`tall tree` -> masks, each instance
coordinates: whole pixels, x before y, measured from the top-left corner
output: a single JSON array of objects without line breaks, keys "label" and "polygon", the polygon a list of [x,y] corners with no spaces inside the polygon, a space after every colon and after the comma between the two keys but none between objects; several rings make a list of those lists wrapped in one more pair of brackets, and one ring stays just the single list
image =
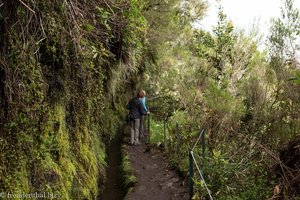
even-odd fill
[{"label": "tall tree", "polygon": [[281,73],[280,70],[289,66],[294,69],[298,67],[299,63],[297,60],[299,55],[300,45],[299,46],[300,32],[300,16],[299,11],[294,5],[294,0],[285,0],[282,8],[281,9],[281,17],[272,20],[272,25],[270,30],[270,34],[268,38],[270,55],[272,66],[276,71],[276,72]]}]

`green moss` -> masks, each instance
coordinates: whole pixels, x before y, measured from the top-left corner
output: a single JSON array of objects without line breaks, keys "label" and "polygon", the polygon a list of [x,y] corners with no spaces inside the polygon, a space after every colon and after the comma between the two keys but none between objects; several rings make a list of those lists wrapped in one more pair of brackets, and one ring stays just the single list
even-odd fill
[{"label": "green moss", "polygon": [[99,165],[104,169],[106,166],[107,165],[105,160],[106,156],[105,150],[105,146],[101,140],[99,140],[100,130],[100,128],[94,125],[91,130],[91,132],[92,142],[91,140],[92,145],[90,145],[94,148],[94,152],[96,152],[96,154],[97,162],[101,164]]},{"label": "green moss", "polygon": [[125,188],[129,189],[131,187],[137,182],[137,178],[135,177],[133,173],[133,169],[130,162],[128,155],[124,155],[124,150],[123,153],[122,162],[121,166],[124,178],[124,182]]},{"label": "green moss", "polygon": [[[103,138],[107,140],[113,138],[123,121],[126,88],[124,86],[130,74],[124,75],[128,68],[119,64],[122,58],[117,55],[120,49],[124,49],[124,56],[134,49],[118,46],[125,43],[121,40],[130,36],[120,36],[124,33],[119,26],[113,27],[115,23],[107,23],[114,20],[110,14],[116,12],[122,16],[126,8],[113,2],[107,7],[101,3],[92,1],[83,5],[79,2],[74,3],[71,7],[66,3],[39,1],[28,6],[35,9],[37,18],[31,16],[31,11],[18,4],[11,3],[12,7],[1,14],[1,18],[5,18],[7,22],[0,19],[1,26],[7,28],[0,35],[3,45],[3,55],[1,52],[0,81],[0,106],[5,108],[5,112],[0,112],[0,153],[0,191],[21,192],[25,193],[36,192],[48,192],[59,195],[60,199],[95,199],[99,190],[98,186],[104,183],[105,161],[105,150]],[[90,11],[77,16],[75,21],[73,12],[76,6]],[[130,29],[130,34],[138,34],[138,24]],[[123,16],[124,24],[131,20]],[[132,51],[130,55],[135,55]]]},{"label": "green moss", "polygon": [[[69,136],[70,132],[66,127],[66,118],[65,107],[61,105],[56,105],[51,112],[49,112],[47,124],[46,122],[43,137],[43,144],[40,148],[40,155],[43,159],[42,164],[42,168],[46,171],[52,171],[57,177],[57,181],[51,187],[53,193],[59,193],[64,199],[69,199],[73,196],[91,199],[96,195],[98,190],[97,185],[97,179],[99,175],[98,165],[105,165],[104,159],[105,157],[103,148],[99,139],[96,135],[96,130],[90,132],[94,134],[90,134],[88,128],[84,126],[80,129],[83,132],[78,131],[74,133],[78,136],[76,141],[71,141]],[[70,148],[71,144],[75,147]]]},{"label": "green moss", "polygon": [[29,191],[30,186],[29,185],[27,179],[28,181],[29,176],[25,163],[21,164],[20,162],[21,166],[20,170],[16,172],[12,178],[16,179],[16,185],[11,185],[11,189],[14,188],[12,191],[15,191],[15,193],[19,193],[25,191]]}]

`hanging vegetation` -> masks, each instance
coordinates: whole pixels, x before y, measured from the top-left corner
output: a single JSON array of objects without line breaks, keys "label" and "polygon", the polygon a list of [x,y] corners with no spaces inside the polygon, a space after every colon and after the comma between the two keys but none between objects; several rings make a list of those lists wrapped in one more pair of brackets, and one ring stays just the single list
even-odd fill
[{"label": "hanging vegetation", "polygon": [[139,76],[141,57],[146,29],[146,23],[140,11],[143,6],[134,1],[29,1],[11,0],[13,1],[0,1],[0,131],[1,152],[0,157],[0,192],[21,193],[46,193],[58,195],[60,199],[95,199],[105,180],[105,156],[104,141],[108,138],[112,138],[123,121],[126,92],[131,95],[127,85],[132,85],[135,90],[136,80],[131,78]]}]

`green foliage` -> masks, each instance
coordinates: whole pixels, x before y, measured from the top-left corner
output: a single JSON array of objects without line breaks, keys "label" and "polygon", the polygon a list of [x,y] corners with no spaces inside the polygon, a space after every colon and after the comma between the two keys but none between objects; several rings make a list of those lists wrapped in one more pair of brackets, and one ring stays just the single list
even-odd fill
[{"label": "green foliage", "polygon": [[[281,15],[278,19],[273,19],[269,39],[271,57],[273,57],[290,62],[292,64],[296,64],[292,62],[296,60],[296,52],[299,51],[299,47],[297,47],[296,42],[299,37],[300,31],[299,10],[294,7],[294,0],[285,0],[281,9]],[[273,67],[277,67],[274,64]],[[277,66],[280,67],[285,67],[283,66]]]},{"label": "green foliage", "polygon": [[[219,20],[212,33],[193,29],[193,23],[199,21],[203,16],[207,6],[204,1],[155,1],[119,0],[111,2],[96,1],[85,2],[27,2],[27,7],[14,2],[1,4],[0,26],[4,28],[0,34],[1,44],[0,61],[0,107],[4,110],[0,114],[0,153],[0,187],[1,191],[26,192],[47,191],[60,194],[63,199],[95,199],[99,189],[96,184],[102,184],[105,164],[105,157],[103,140],[111,139],[123,122],[125,100],[139,87],[143,87],[150,93],[164,97],[159,104],[160,108],[151,122],[151,141],[155,143],[163,143],[163,119],[167,116],[167,150],[173,163],[182,171],[187,171],[187,153],[199,135],[201,128],[205,127],[207,131],[207,163],[204,169],[209,186],[217,199],[265,199],[269,197],[275,178],[268,173],[277,160],[273,160],[265,153],[276,152],[282,143],[291,139],[297,134],[300,127],[299,118],[299,64],[298,60],[299,48],[296,44],[299,39],[299,11],[295,9],[293,0],[285,0],[281,15],[278,19],[273,20],[269,38],[269,55],[257,49],[258,45],[255,34],[246,35],[243,31],[237,33],[232,22],[228,20],[221,6],[218,14]],[[198,187],[195,199],[204,199],[203,184],[198,177],[194,177]],[[128,162],[128,158],[124,158],[123,169],[129,173],[128,182],[135,181]],[[200,148],[196,148],[195,153],[201,162],[202,158]],[[294,196],[285,189],[284,196]],[[271,148],[267,152],[263,145]],[[34,9],[34,13],[29,8]]]},{"label": "green foliage", "polygon": [[158,144],[163,144],[164,140],[164,126],[163,121],[156,120],[156,119],[152,117],[151,119],[150,128],[151,131],[150,138],[151,143]]},{"label": "green foliage", "polygon": [[[293,76],[292,80],[297,81],[298,66],[297,55],[299,52],[299,47],[297,47],[296,42],[299,38],[299,30],[300,26],[299,15],[299,10],[294,7],[294,0],[285,0],[281,9],[281,16],[274,20],[273,19],[269,37],[270,61],[270,66],[276,76],[277,85],[275,86],[274,99],[271,107],[275,109],[276,116],[281,115],[281,127],[284,127],[284,130],[274,124],[271,125],[270,129],[274,132],[283,133],[285,132],[288,138],[293,137],[296,135],[295,129],[298,129],[299,125],[297,118],[300,117],[296,113],[298,109],[298,94],[294,92],[299,86],[288,80]],[[293,116],[293,120],[289,120],[291,116]],[[279,137],[278,141],[283,139]]]},{"label": "green foliage", "polygon": [[290,78],[290,80],[298,84],[300,84],[300,73],[296,73],[294,77]]},{"label": "green foliage", "polygon": [[[106,2],[99,1],[87,2],[26,2],[27,7],[22,4],[11,2],[6,2],[1,5],[1,15],[0,24],[3,29],[0,35],[1,40],[0,67],[0,105],[3,112],[0,113],[1,150],[0,159],[0,192],[24,193],[47,192],[59,195],[60,199],[95,199],[104,182],[105,154],[103,140],[112,138],[123,122],[125,101],[128,89],[126,84],[127,80],[137,76],[142,53],[144,36],[147,28],[147,24],[141,12],[143,4],[137,1],[132,1],[129,5],[126,1]],[[124,55],[130,55],[130,59],[134,60],[134,71],[127,70],[130,66]]]},{"label": "green foliage", "polygon": [[129,188],[133,186],[135,182],[136,183],[137,182],[137,178],[134,176],[132,167],[130,163],[129,157],[126,155],[122,157],[122,162],[121,166],[124,177],[124,180],[125,188]]},{"label": "green foliage", "polygon": [[[293,0],[284,0],[281,9],[281,15],[277,18],[272,20],[272,25],[270,31],[269,37],[270,67],[276,77],[274,79],[275,81],[273,94],[269,114],[266,118],[270,123],[266,123],[266,129],[267,135],[272,136],[272,142],[277,147],[279,143],[291,141],[297,136],[300,124],[299,123],[299,96],[297,91],[299,90],[298,80],[299,66],[299,59],[297,55],[299,54],[299,46],[296,44],[299,39],[300,22],[299,17],[299,9],[295,8]],[[290,199],[294,199],[293,188],[290,184],[290,181],[279,181],[284,187],[283,192],[283,198]]]},{"label": "green foliage", "polygon": [[219,16],[218,25],[214,28],[214,33],[216,37],[215,48],[215,57],[212,58],[213,62],[213,65],[220,73],[222,76],[225,66],[226,68],[226,62],[231,62],[233,58],[233,53],[232,55],[233,50],[233,46],[236,39],[236,37],[233,31],[234,29],[232,23],[227,21],[227,17],[226,16],[222,10],[222,8],[219,8],[218,18]]},{"label": "green foliage", "polygon": [[[180,8],[176,6],[177,1],[172,1],[168,4],[178,8],[183,20],[178,20],[177,16],[168,9],[168,5],[160,5],[166,12],[157,17],[152,13],[160,13],[159,9],[148,10],[145,16],[153,24],[150,28],[151,50],[154,50],[155,66],[149,64],[147,72],[150,76],[148,90],[158,95],[168,95],[172,101],[171,106],[160,112],[160,116],[168,115],[167,128],[168,140],[167,149],[171,162],[181,170],[187,172],[187,152],[199,135],[201,128],[205,127],[207,131],[206,137],[207,143],[207,165],[203,167],[210,188],[217,199],[265,199],[270,197],[272,188],[275,183],[275,176],[270,176],[271,166],[278,162],[267,155],[277,153],[280,142],[287,141],[296,135],[295,130],[299,129],[298,105],[297,101],[299,88],[297,74],[298,62],[296,57],[298,50],[294,39],[298,38],[298,11],[293,6],[293,1],[285,1],[282,18],[275,20],[269,38],[271,42],[270,58],[266,51],[262,52],[258,50],[259,40],[255,30],[246,35],[244,31],[237,32],[233,23],[228,20],[221,6],[218,13],[219,19],[212,33],[201,30],[193,30],[186,22],[192,19],[183,15],[194,11],[191,7],[194,1],[183,3]],[[197,192],[194,199],[205,199],[205,194],[202,183],[199,177],[195,177],[195,182],[200,184]],[[155,121],[152,126],[153,131],[162,133],[162,122]],[[195,153],[202,164],[203,162],[200,150],[196,148]],[[161,134],[157,134],[157,139],[152,136],[153,140],[162,141]],[[176,134],[176,121],[179,125],[179,138]],[[178,144],[181,152],[178,156]],[[272,148],[263,149],[264,145]],[[246,142],[242,136],[248,138]],[[165,24],[165,18],[169,23]],[[258,143],[262,145],[252,145]],[[156,51],[159,57],[155,55]]]},{"label": "green foliage", "polygon": [[204,95],[204,104],[208,114],[213,115],[213,118],[218,118],[219,123],[223,124],[224,123],[229,123],[228,119],[229,120],[233,123],[238,121],[244,114],[244,106],[242,103],[242,99],[238,98],[234,96],[227,90],[223,88],[220,88],[215,82],[211,81],[208,85],[207,90]]}]

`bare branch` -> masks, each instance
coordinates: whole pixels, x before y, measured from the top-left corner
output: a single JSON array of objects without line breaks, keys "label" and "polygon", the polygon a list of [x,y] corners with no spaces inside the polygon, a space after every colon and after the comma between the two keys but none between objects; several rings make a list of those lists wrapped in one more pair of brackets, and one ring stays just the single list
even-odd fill
[{"label": "bare branch", "polygon": [[21,3],[28,9],[35,14],[35,11],[33,10],[21,0],[18,1]]}]

